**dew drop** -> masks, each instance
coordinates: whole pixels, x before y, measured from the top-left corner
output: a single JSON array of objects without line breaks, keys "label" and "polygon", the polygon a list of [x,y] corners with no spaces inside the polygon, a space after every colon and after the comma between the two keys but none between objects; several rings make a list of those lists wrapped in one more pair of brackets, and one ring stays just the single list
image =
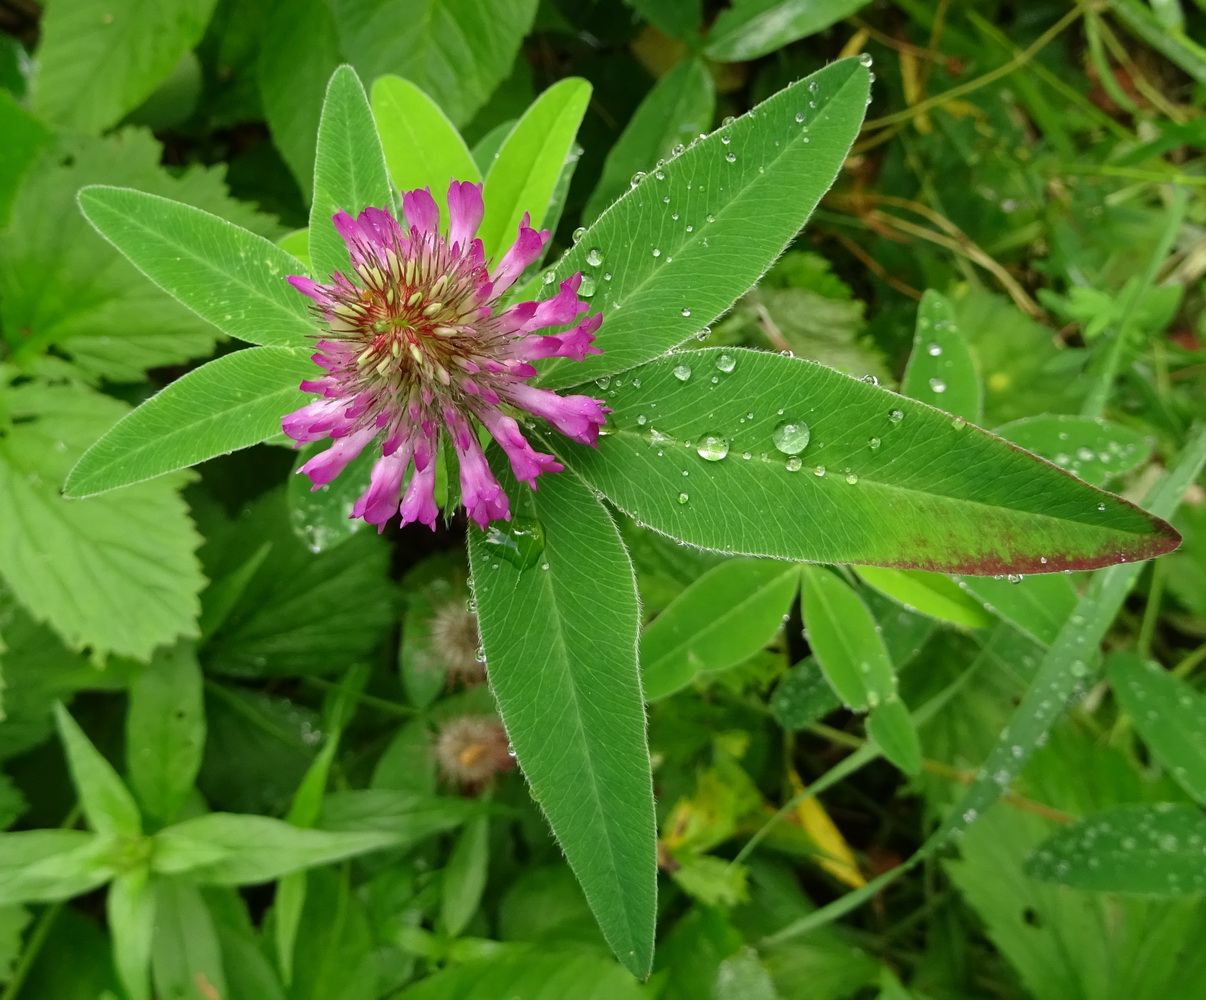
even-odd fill
[{"label": "dew drop", "polygon": [[807,424],[799,421],[791,421],[780,424],[772,433],[772,439],[777,449],[781,452],[788,455],[797,455],[807,447],[810,439],[810,431]]},{"label": "dew drop", "polygon": [[1103,512],[1107,509],[1106,504],[1103,502],[1097,505],[1097,510]]},{"label": "dew drop", "polygon": [[692,368],[686,364],[681,364],[673,369],[673,376],[681,382],[685,382],[691,378],[692,372]]},{"label": "dew drop", "polygon": [[845,476],[845,482],[850,485],[854,485],[858,483],[859,479],[858,474],[851,472],[847,472]]},{"label": "dew drop", "polygon": [[677,497],[677,501],[680,505],[684,505],[688,503],[689,499],[689,495],[684,492],[680,492]]},{"label": "dew drop", "polygon": [[597,283],[595,277],[588,275],[583,275],[579,289],[579,294],[584,298],[592,298],[597,289]]},{"label": "dew drop", "polygon": [[712,223],[716,220],[712,213],[708,213],[705,218],[708,223]]},{"label": "dew drop", "polygon": [[638,415],[636,422],[639,426],[643,426],[647,423],[647,418],[644,414]]},{"label": "dew drop", "polygon": [[871,374],[863,376],[861,380],[863,382],[877,387],[879,385],[879,381],[877,377]]},{"label": "dew drop", "polygon": [[1024,578],[1022,574],[1008,574],[1006,578],[1010,584],[1020,584]]},{"label": "dew drop", "polygon": [[889,421],[894,424],[899,424],[904,418],[904,413],[898,409],[894,409],[889,412],[888,417]]},{"label": "dew drop", "polygon": [[586,258],[587,263],[592,266],[599,266],[603,260],[602,254],[599,248],[593,248],[588,251]]},{"label": "dew drop", "polygon": [[682,154],[685,150],[685,145],[681,143],[674,145],[671,152],[673,156],[677,156]]},{"label": "dew drop", "polygon": [[936,393],[942,393],[946,391],[946,384],[943,380],[936,378],[930,378],[928,384],[932,391]]},{"label": "dew drop", "polygon": [[737,158],[735,152],[728,152],[725,157],[726,162],[731,163],[735,162]]},{"label": "dew drop", "polygon": [[868,447],[873,451],[878,449],[881,444],[881,440],[877,437],[870,437],[868,440]]},{"label": "dew drop", "polygon": [[596,380],[597,387],[601,390],[607,390],[611,384],[611,376],[604,376]]},{"label": "dew drop", "polygon": [[861,65],[865,67],[870,67],[873,63],[872,57],[869,53],[863,52],[859,54],[858,59]]},{"label": "dew drop", "polygon": [[748,461],[752,459],[752,452],[746,451],[742,453],[742,459]]},{"label": "dew drop", "polygon": [[545,272],[542,276],[542,283],[546,285],[553,283],[556,278],[556,274],[554,270],[550,269]]},{"label": "dew drop", "polygon": [[796,455],[792,455],[786,460],[785,465],[786,471],[791,472],[799,471],[802,466],[802,460]]},{"label": "dew drop", "polygon": [[930,343],[927,347],[927,351],[928,355],[935,357],[942,355],[943,351],[942,347],[936,343]]},{"label": "dew drop", "polygon": [[813,472],[816,477],[821,478],[825,477],[827,471],[825,465],[818,465],[814,468]]},{"label": "dew drop", "polygon": [[723,144],[728,145],[731,141],[731,136],[727,133],[721,135],[720,139]]},{"label": "dew drop", "polygon": [[736,363],[736,359],[732,356],[728,354],[721,354],[716,363],[716,368],[723,372],[727,373],[734,370]]},{"label": "dew drop", "polygon": [[957,430],[961,430],[966,427],[967,422],[962,416],[956,416],[951,420],[952,427]]},{"label": "dew drop", "polygon": [[689,308],[684,307],[681,311],[682,317],[687,318],[691,317],[691,312]]},{"label": "dew drop", "polygon": [[735,117],[730,115],[724,118],[721,123],[722,127],[729,126],[735,121]]},{"label": "dew drop", "polygon": [[651,252],[653,257],[657,258],[661,256],[661,249],[654,247]]},{"label": "dew drop", "polygon": [[804,112],[797,112],[794,117],[797,124],[805,122],[805,116]]},{"label": "dew drop", "polygon": [[702,438],[696,449],[700,457],[707,461],[716,462],[726,458],[729,451],[728,441],[721,435],[713,433],[709,433]]},{"label": "dew drop", "polygon": [[632,177],[630,183],[631,187],[635,188],[646,175],[644,171],[637,171]]},{"label": "dew drop", "polygon": [[586,227],[581,226],[572,231],[571,240],[575,243],[581,240],[586,231]]}]

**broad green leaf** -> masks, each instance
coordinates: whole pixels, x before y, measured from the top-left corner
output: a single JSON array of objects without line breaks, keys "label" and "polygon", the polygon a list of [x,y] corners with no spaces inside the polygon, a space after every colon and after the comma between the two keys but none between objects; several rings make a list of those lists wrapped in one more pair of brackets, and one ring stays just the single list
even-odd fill
[{"label": "broad green leaf", "polygon": [[897,678],[874,619],[855,591],[835,574],[817,567],[805,567],[801,602],[807,639],[815,657],[830,684],[846,705],[859,711],[869,711],[868,732],[891,761],[910,774],[919,770],[920,752],[914,727],[897,693]]},{"label": "broad green leaf", "polygon": [[1103,486],[1112,478],[1130,471],[1146,461],[1151,453],[1151,441],[1139,432],[1126,426],[1085,417],[1064,415],[1044,415],[1020,419],[998,427],[994,432],[1014,443],[1041,456],[1094,485]]},{"label": "broad green leaf", "polygon": [[295,535],[313,552],[318,553],[338,545],[362,529],[366,522],[361,518],[350,517],[355,501],[369,488],[372,467],[380,456],[380,450],[370,447],[363,450],[332,483],[315,488],[307,476],[300,473],[301,467],[314,456],[331,446],[330,440],[326,439],[302,447],[294,464],[293,474],[287,479],[286,490],[289,522]]},{"label": "broad green leaf", "polygon": [[125,188],[96,185],[84,188],[79,195],[79,206],[93,226],[151,280],[225,334],[251,343],[303,348],[316,329],[307,311],[306,299],[285,281],[288,275],[303,273],[301,263],[273,243],[209,213],[157,196]]},{"label": "broad green leaf", "polygon": [[1144,659],[1132,653],[1116,652],[1106,660],[1106,672],[1115,695],[1155,757],[1183,788],[1200,803],[1206,805],[1206,700],[1200,692],[1153,661]]},{"label": "broad green leaf", "polygon": [[203,1000],[202,983],[209,988],[211,997],[239,996],[228,993],[222,953],[213,919],[199,888],[185,878],[157,878],[156,922],[152,953],[152,968],[155,988],[161,1000]]},{"label": "broad green leaf", "polygon": [[178,823],[154,835],[155,850],[152,863],[156,871],[166,875],[187,873],[190,879],[204,884],[225,885],[257,884],[274,880],[290,872],[328,863],[396,844],[400,838],[389,832],[352,832],[340,833],[299,828],[278,820],[263,816],[222,813],[212,813]]},{"label": "broad green leaf", "polygon": [[42,119],[67,131],[98,132],[112,125],[143,102],[169,76],[181,58],[200,41],[215,5],[215,0],[178,0],[147,6],[136,0],[74,0],[51,5],[42,21],[34,91],[35,110]]},{"label": "broad green leaf", "polygon": [[87,450],[72,470],[64,490],[69,498],[87,497],[150,479],[265,440],[279,433],[281,416],[304,404],[305,398],[299,389],[300,382],[314,374],[314,366],[302,350],[278,347],[256,347],[230,353],[184,375],[120,420]]},{"label": "broad green leaf", "polygon": [[371,80],[390,72],[411,80],[435,100],[453,122],[458,125],[468,122],[510,72],[522,40],[531,27],[537,6],[536,0],[515,0],[502,4],[470,0],[333,0],[333,10],[343,51],[349,54],[363,79]]},{"label": "broad green leaf", "polygon": [[83,831],[49,829],[0,834],[0,905],[8,906],[27,901],[51,902],[83,894],[108,881],[116,873],[111,863],[114,846],[112,839]]},{"label": "broad green leaf", "polygon": [[303,263],[307,271],[312,270],[310,266],[309,239],[309,227],[295,230],[275,241],[279,247]]},{"label": "broad green leaf", "polygon": [[538,523],[545,547],[534,559],[511,563],[508,548],[490,543],[491,535],[471,531],[469,545],[481,636],[500,713],[534,797],[544,811],[612,949],[625,967],[640,977],[647,974],[652,960],[656,894],[656,840],[650,770],[637,659],[638,606],[631,565],[611,518],[585,485],[568,473],[552,476],[533,494],[507,481],[517,517]]},{"label": "broad green leaf", "polygon": [[193,788],[205,743],[205,726],[202,673],[191,644],[180,644],[172,649],[160,651],[130,687],[126,731],[126,757],[131,789],[148,817],[159,824],[170,822],[180,810]]},{"label": "broad green leaf", "polygon": [[820,720],[841,706],[841,701],[827,681],[815,657],[809,656],[792,668],[775,689],[770,702],[771,711],[779,725],[790,731],[799,731]]},{"label": "broad green leaf", "polygon": [[702,15],[701,0],[624,0],[628,5],[637,11],[647,20],[667,35],[690,42],[700,26]]},{"label": "broad green leaf", "polygon": [[0,229],[7,226],[13,202],[26,171],[32,166],[40,150],[50,142],[52,134],[49,129],[25,110],[7,90],[0,89],[0,131],[5,137],[4,146],[0,150]]},{"label": "broad green leaf", "polygon": [[901,393],[975,422],[981,421],[983,406],[981,381],[969,348],[958,327],[954,308],[946,298],[934,290],[927,290],[919,304],[913,344],[901,385]]},{"label": "broad green leaf", "polygon": [[497,157],[502,146],[517,124],[517,120],[507,120],[498,124],[477,141],[471,150],[471,156],[480,177],[484,177],[489,171]]},{"label": "broad green leaf", "polygon": [[591,85],[583,79],[572,77],[560,81],[541,94],[506,138],[486,177],[483,192],[485,213],[479,232],[487,259],[498,259],[514,241],[522,216],[529,212],[532,228],[542,229],[552,197],[592,92]]},{"label": "broad green leaf", "polygon": [[569,993],[577,1000],[639,1000],[648,993],[628,973],[596,951],[567,949],[562,945],[551,948],[534,945],[506,945],[494,954],[480,960],[457,965],[436,973],[399,993],[398,1000],[446,1000],[452,996],[460,1000],[496,1000],[500,997],[521,997],[525,1000],[563,1000]]},{"label": "broad green leaf", "polygon": [[429,187],[442,213],[447,211],[447,190],[451,179],[480,183],[482,176],[459,132],[436,103],[421,89],[409,80],[390,75],[378,78],[372,85],[371,103],[391,180],[397,190],[410,190]]},{"label": "broad green leaf", "polygon": [[1026,862],[1026,873],[1031,877],[1091,891],[1171,897],[1206,891],[1206,867],[1202,865],[1203,845],[1206,841],[1206,816],[1195,806],[1170,803],[1124,805],[1089,815],[1046,839]]},{"label": "broad green leaf", "polygon": [[341,62],[339,41],[330,3],[325,0],[291,0],[275,5],[262,37],[271,41],[258,46],[257,76],[261,103],[274,143],[288,165],[304,196],[308,199],[312,188],[315,157],[315,142],[324,94],[330,77]]},{"label": "broad green leaf", "polygon": [[604,393],[613,432],[592,449],[568,443],[558,446],[565,460],[620,508],[659,531],[699,546],[726,552],[831,563],[846,562],[975,574],[1049,572],[1149,558],[1174,548],[1179,538],[1170,526],[1117,497],[1099,491],[971,425],[955,425],[949,415],[807,361],[747,350],[704,349],[671,356],[610,379]]},{"label": "broad green leaf", "polygon": [[818,32],[853,14],[866,5],[870,0],[744,0],[721,12],[713,24],[707,40],[706,53],[712,59],[729,62],[751,60]]},{"label": "broad green leaf", "polygon": [[377,788],[331,793],[325,798],[317,825],[322,829],[347,832],[375,831],[392,834],[398,847],[408,847],[434,835],[454,828],[481,812],[482,806],[474,801],[410,791],[399,791]]},{"label": "broad green leaf", "polygon": [[124,412],[124,404],[84,388],[30,382],[0,388],[12,424],[0,438],[0,575],[36,620],[49,622],[71,648],[89,647],[98,661],[111,653],[147,660],[156,646],[195,632],[202,578],[194,552],[200,541],[177,489],[183,476],[142,485],[101,498],[78,501],[63,499],[61,485],[85,446]]},{"label": "broad green leaf", "polygon": [[479,906],[486,883],[489,858],[489,817],[481,816],[469,821],[459,835],[443,871],[441,902],[441,916],[445,931],[452,937],[460,936]]},{"label": "broad green leaf", "polygon": [[1034,575],[1023,578],[1016,574],[1004,579],[985,577],[962,577],[955,579],[959,588],[981,603],[986,610],[1007,620],[1041,643],[1050,644],[1073,612],[1078,600],[1076,586],[1070,578],[1062,574]]},{"label": "broad green leaf", "polygon": [[[657,162],[672,155],[674,148],[694,141],[711,127],[715,111],[715,90],[712,77],[701,59],[692,58],[683,61],[659,80],[645,97],[607,155],[601,176],[583,212],[583,221],[592,221],[630,187],[631,180],[638,171],[651,171]],[[662,0],[655,0],[651,7],[660,6]]]},{"label": "broad green leaf", "polygon": [[90,827],[99,834],[138,838],[142,832],[142,820],[135,800],[112,766],[100,753],[67,711],[61,704],[55,707],[56,724],[66,752],[68,765],[84,816]]},{"label": "broad green leaf", "polygon": [[685,687],[700,673],[724,670],[746,660],[765,646],[782,627],[783,618],[794,597],[798,583],[798,568],[778,562],[735,559],[715,567],[690,586],[643,630],[640,645],[642,680],[646,701],[655,701]]},{"label": "broad green leaf", "polygon": [[67,137],[45,151],[27,172],[12,209],[11,225],[0,236],[0,332],[11,347],[13,360],[26,370],[48,362],[41,357],[52,347],[90,381],[142,382],[147,370],[209,355],[220,336],[219,330],[155,286],[95,231],[79,210],[77,198],[81,185],[122,184],[190,204],[271,239],[280,231],[274,221],[228,196],[221,168],[192,167],[173,175],[160,166],[165,152],[149,133],[128,129],[105,138]]},{"label": "broad green leaf", "polygon": [[[412,963],[393,949],[405,945],[406,925],[393,923],[389,944],[383,949],[380,937],[380,908],[370,906],[357,885],[355,890],[347,872],[327,868],[312,872],[309,877],[310,889],[299,932],[294,981],[289,992],[290,1000],[372,1000],[382,997],[382,991],[406,978]],[[402,889],[406,881],[392,883]],[[405,897],[396,897],[400,904]]]},{"label": "broad green leaf", "polygon": [[965,594],[955,582],[943,575],[920,571],[896,570],[873,567],[860,567],[857,571],[860,578],[871,586],[912,610],[942,620],[974,628],[985,627],[993,623],[994,617],[986,612],[981,602]]},{"label": "broad green leaf", "polygon": [[328,86],[318,130],[313,196],[309,221],[309,252],[312,270],[320,276],[348,270],[348,251],[343,239],[331,223],[332,216],[339,210],[355,216],[366,207],[393,208],[393,196],[382,147],[363,86],[352,67],[345,65],[335,71]]},{"label": "broad green leaf", "polygon": [[869,86],[867,71],[853,59],[839,61],[794,84],[652,171],[604,213],[556,265],[553,276],[561,281],[579,270],[597,282],[592,304],[606,315],[596,341],[604,353],[581,363],[549,362],[543,370],[543,383],[557,388],[613,373],[653,359],[687,339],[726,311],[766,270],[798,232],[839,171],[861,124]]},{"label": "broad green leaf", "polygon": [[921,771],[921,750],[917,731],[907,708],[898,697],[891,696],[871,711],[866,722],[867,735],[879,746],[885,757],[907,774],[916,775]]},{"label": "broad green leaf", "polygon": [[152,941],[156,928],[156,881],[149,878],[145,867],[120,874],[110,885],[107,895],[106,917],[113,944],[114,964],[129,1000],[151,1000],[150,976]]}]

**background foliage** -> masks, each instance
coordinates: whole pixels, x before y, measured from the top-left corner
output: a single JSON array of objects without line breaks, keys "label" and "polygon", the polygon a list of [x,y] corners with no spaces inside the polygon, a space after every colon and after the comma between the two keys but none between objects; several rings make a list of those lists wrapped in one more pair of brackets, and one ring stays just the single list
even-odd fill
[{"label": "background foliage", "polygon": [[[1206,10],[1200,0],[1010,3],[768,0],[601,3],[449,0],[173,0],[0,3],[0,753],[0,997],[375,1000],[379,998],[1085,998],[1204,996],[1206,556],[1204,353]],[[569,474],[537,493],[550,577],[524,575],[523,538],[470,535],[473,568],[528,613],[582,620],[547,580],[586,572],[602,597],[636,576],[641,598],[599,648],[593,726],[606,727],[626,639],[638,625],[659,823],[657,950],[647,984],[618,964],[545,822],[623,847],[627,804],[595,797],[535,804],[512,765],[560,767],[562,743],[508,746],[485,681],[460,523],[372,536],[337,516],[354,494],[309,495],[290,474],[296,457],[270,436],[299,396],[278,386],[309,320],[284,284],[227,313],[223,283],[193,274],[211,324],[160,291],[88,225],[75,202],[84,185],[120,185],[203,209],[329,268],[340,248],[296,235],[372,169],[314,156],[328,79],[345,62],[364,80],[395,186],[448,174],[486,181],[485,239],[497,250],[527,207],[542,204],[568,271],[598,267],[598,303],[622,301],[626,285],[655,285],[660,307],[608,315],[614,347],[594,372],[620,427],[644,427],[660,391],[725,391],[760,414],[806,387],[814,441],[799,475],[835,488],[889,453],[885,439],[953,442],[941,467],[902,462],[904,478],[966,482],[993,499],[1017,492],[1007,468],[958,443],[964,421],[987,427],[1082,478],[1175,519],[1184,547],[1154,564],[1009,579],[869,568],[833,569],[701,551],[664,538],[665,530],[713,549],[844,561],[861,555],[851,524],[882,540],[891,504],[870,500],[859,521],[800,524],[761,462],[730,457],[711,477],[664,484],[656,452],[697,436],[681,410],[591,453],[566,458],[627,511],[612,522]],[[798,144],[784,172],[842,168],[806,232],[737,306],[712,321],[758,272],[665,270],[624,242],[648,212],[604,209],[683,146],[841,56],[874,56],[873,100],[852,151]],[[265,444],[81,501],[61,496],[76,459],[127,411],[171,383],[209,402],[179,441],[92,461],[80,494],[135,480],[269,437]],[[816,360],[951,413],[874,411],[887,430],[851,422],[849,384],[749,347]],[[750,194],[717,229],[736,246],[781,243],[796,227]],[[546,663],[547,700],[564,690],[569,664],[516,634],[501,656]],[[742,508],[743,518],[684,521],[712,490]],[[752,172],[757,131],[733,123],[734,174]],[[609,884],[621,911],[649,879],[620,863]],[[666,189],[691,204],[686,182],[717,165],[685,157]],[[575,532],[598,563],[557,558]],[[651,361],[693,332],[689,355]],[[356,103],[348,73],[327,99]],[[501,155],[526,170],[490,173]],[[962,512],[930,512],[945,531]],[[268,345],[239,351],[226,334]],[[325,131],[331,150],[356,141]]]}]

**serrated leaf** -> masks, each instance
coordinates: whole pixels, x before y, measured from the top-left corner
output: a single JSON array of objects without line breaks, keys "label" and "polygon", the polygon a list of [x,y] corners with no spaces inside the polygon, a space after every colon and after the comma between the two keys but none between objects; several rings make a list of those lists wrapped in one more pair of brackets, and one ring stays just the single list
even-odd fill
[{"label": "serrated leaf", "polygon": [[61,703],[55,707],[56,722],[64,747],[73,784],[79,797],[82,812],[90,827],[99,834],[138,838],[142,831],[142,819],[135,800],[112,766],[99,752]]},{"label": "serrated leaf", "polygon": [[217,0],[177,0],[148,7],[137,0],[78,0],[52,5],[42,22],[34,91],[35,111],[44,119],[66,130],[97,132],[113,124],[144,101],[167,78],[182,57],[200,41]]},{"label": "serrated leaf", "polygon": [[459,132],[436,103],[420,88],[410,81],[394,75],[379,77],[372,85],[371,104],[392,182],[399,191],[429,187],[442,213],[447,210],[447,190],[450,179],[481,182],[481,174]]},{"label": "serrated leaf", "polygon": [[613,522],[591,492],[570,474],[559,474],[542,483],[539,492],[529,493],[510,483],[509,496],[519,500],[515,514],[535,519],[543,528],[544,551],[526,569],[512,563],[481,532],[470,532],[470,553],[479,621],[493,691],[519,763],[584,890],[606,939],[627,969],[643,977],[652,961],[656,890],[656,839],[650,770],[637,660],[638,608],[632,568]]},{"label": "serrated leaf", "polygon": [[332,6],[342,46],[364,79],[374,79],[385,73],[395,73],[413,81],[434,98],[455,124],[462,125],[481,107],[510,71],[522,40],[530,29],[537,6],[536,0],[514,0],[503,5],[482,0],[340,0],[335,0]]},{"label": "serrated leaf", "polygon": [[969,348],[958,327],[954,308],[946,297],[933,290],[926,290],[919,305],[913,343],[901,386],[901,393],[975,422],[980,422],[983,408],[981,381]]},{"label": "serrated leaf", "polygon": [[1130,471],[1145,462],[1151,454],[1151,442],[1143,434],[1129,427],[1091,418],[1065,415],[1040,415],[1014,421],[996,428],[995,432],[1008,440],[1041,456],[1094,485],[1102,486],[1112,478]]},{"label": "serrated leaf", "polygon": [[511,131],[499,150],[486,177],[483,193],[485,212],[479,234],[487,259],[497,260],[513,242],[522,216],[529,212],[532,228],[540,229],[544,224],[548,209],[592,92],[591,85],[584,79],[570,78],[560,81],[541,94]]},{"label": "serrated leaf", "polygon": [[[1095,489],[971,425],[956,426],[949,415],[807,361],[753,351],[705,349],[654,361],[610,381],[605,396],[613,433],[602,438],[597,449],[559,442],[562,458],[619,507],[656,530],[697,545],[726,552],[830,563],[845,562],[974,574],[1050,572],[1149,558],[1174,548],[1180,538],[1170,526],[1120,498]],[[795,427],[785,453],[775,439]],[[749,511],[776,511],[776,515],[750,516]]]},{"label": "serrated leaf", "polygon": [[124,404],[81,387],[53,386],[30,382],[1,389],[10,418],[19,419],[0,436],[0,575],[37,620],[49,622],[71,647],[90,646],[98,658],[110,652],[146,660],[156,646],[195,632],[202,578],[194,552],[200,541],[177,490],[181,477],[133,487],[107,496],[81,501],[66,500],[59,488],[82,449],[126,410]]},{"label": "serrated leaf", "polygon": [[606,315],[595,342],[604,353],[570,365],[554,360],[542,368],[543,383],[556,388],[614,373],[657,357],[682,342],[726,311],[765,271],[797,233],[838,173],[862,121],[868,89],[868,72],[853,59],[840,61],[790,86],[651,172],[600,217],[556,266],[553,273],[561,281],[578,270],[598,281],[592,304]]},{"label": "serrated leaf", "polygon": [[97,185],[84,188],[79,195],[79,206],[92,225],[152,281],[201,317],[229,336],[255,344],[302,348],[316,330],[305,304],[306,299],[286,282],[287,275],[304,273],[301,263],[270,241],[211,214],[179,202],[127,188]]},{"label": "serrated leaf", "polygon": [[221,885],[257,884],[274,880],[290,872],[328,863],[396,844],[400,838],[392,832],[334,832],[298,828],[282,821],[263,816],[225,813],[211,813],[167,827],[155,835],[154,870],[166,875],[187,873],[190,879],[206,884]]},{"label": "serrated leaf", "polygon": [[[701,59],[687,59],[677,65],[658,81],[645,97],[607,155],[600,178],[583,212],[583,222],[591,222],[613,201],[625,192],[637,171],[650,171],[657,161],[669,157],[676,146],[694,141],[711,127],[715,111],[715,87],[710,74]],[[651,6],[660,6],[661,0]]]},{"label": "serrated leaf", "polygon": [[314,185],[309,224],[309,253],[314,273],[324,276],[348,269],[348,251],[343,239],[331,223],[332,215],[341,210],[354,217],[367,207],[393,208],[393,196],[382,147],[364,89],[354,70],[346,65],[336,70],[329,83],[320,119],[316,152]]},{"label": "serrated leaf", "polygon": [[175,817],[192,791],[205,743],[205,725],[202,672],[191,644],[181,644],[173,649],[159,652],[131,685],[126,726],[126,756],[131,788],[147,816],[160,823],[170,822]]},{"label": "serrated leaf", "polygon": [[66,479],[65,494],[74,498],[87,497],[148,480],[263,441],[280,433],[281,416],[305,403],[299,383],[313,374],[313,365],[304,351],[278,347],[256,347],[230,353],[184,375],[120,420],[85,452]]},{"label": "serrated leaf", "polygon": [[776,562],[732,559],[714,568],[689,587],[643,630],[640,645],[642,680],[646,700],[651,702],[683,688],[701,672],[714,672],[732,667],[761,650],[782,627],[783,617],[795,595],[799,576],[796,567]]},{"label": "serrated leaf", "polygon": [[753,59],[820,31],[853,14],[867,4],[870,0],[746,0],[721,12],[713,24],[707,40],[706,53],[712,59],[733,62]]},{"label": "serrated leaf", "polygon": [[1201,804],[1206,805],[1206,698],[1194,688],[1153,661],[1144,659],[1132,653],[1116,652],[1106,660],[1106,672],[1115,695],[1155,757],[1182,787]]},{"label": "serrated leaf", "polygon": [[1031,877],[1086,890],[1163,897],[1174,897],[1206,890],[1206,868],[1202,866],[1203,846],[1206,842],[1206,816],[1195,806],[1168,803],[1124,805],[1094,813],[1065,828],[1043,842],[1026,863],[1026,873]]}]

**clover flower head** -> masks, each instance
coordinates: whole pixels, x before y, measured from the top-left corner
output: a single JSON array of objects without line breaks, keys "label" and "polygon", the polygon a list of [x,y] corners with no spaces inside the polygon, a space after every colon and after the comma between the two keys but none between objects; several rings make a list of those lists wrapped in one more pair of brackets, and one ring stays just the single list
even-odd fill
[{"label": "clover flower head", "polygon": [[335,479],[366,446],[380,447],[367,490],[356,500],[351,515],[380,527],[400,513],[402,524],[419,521],[434,529],[438,512],[434,494],[437,450],[442,442],[456,451],[463,506],[479,527],[511,516],[509,500],[491,470],[479,440],[479,426],[486,430],[506,455],[516,478],[535,489],[538,475],[564,469],[554,456],[534,450],[521,429],[515,414],[532,414],[575,441],[594,446],[608,411],[601,401],[582,395],[561,396],[529,384],[537,360],[556,356],[580,360],[600,350],[592,344],[603,315],[586,316],[590,305],[578,298],[581,273],[562,281],[553,297],[500,307],[500,300],[530,264],[538,260],[551,233],[532,229],[526,213],[511,247],[492,268],[476,235],[484,213],[481,184],[453,181],[448,191],[448,230],[441,231],[439,209],[428,188],[402,193],[403,224],[386,209],[368,208],[354,218],[340,211],[332,219],[350,252],[350,276],[337,271],[326,285],[304,276],[289,276],[292,286],[312,299],[324,329],[313,358],[324,374],[300,385],[319,398],[282,419],[283,431],[300,445],[330,437],[334,443],[301,466],[316,490]]}]

